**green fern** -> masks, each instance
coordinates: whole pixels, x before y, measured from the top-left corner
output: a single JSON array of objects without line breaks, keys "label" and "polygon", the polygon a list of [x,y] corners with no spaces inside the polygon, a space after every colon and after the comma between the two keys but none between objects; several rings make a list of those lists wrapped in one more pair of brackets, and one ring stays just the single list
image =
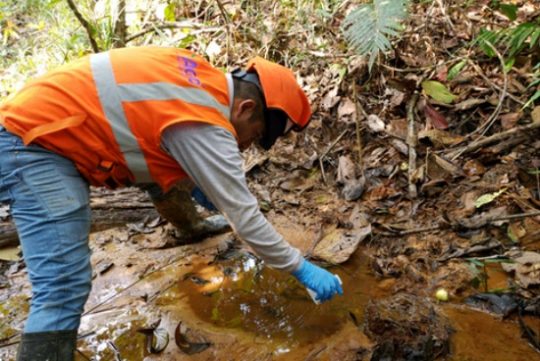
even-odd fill
[{"label": "green fern", "polygon": [[478,44],[485,54],[491,57],[495,57],[496,55],[492,48],[487,44],[488,42],[494,45],[500,45],[506,47],[502,54],[512,58],[528,47],[529,49],[540,46],[540,24],[532,22],[526,22],[515,27],[503,29],[496,31],[481,29],[479,34],[474,43]]},{"label": "green fern", "polygon": [[392,47],[388,37],[393,36],[397,36],[402,29],[401,21],[405,19],[407,15],[407,6],[410,0],[373,0],[371,3],[362,5],[350,13],[345,19],[342,27],[345,37],[352,47],[361,55],[369,56],[369,68],[370,70],[377,57],[380,52],[385,52],[391,49]]}]

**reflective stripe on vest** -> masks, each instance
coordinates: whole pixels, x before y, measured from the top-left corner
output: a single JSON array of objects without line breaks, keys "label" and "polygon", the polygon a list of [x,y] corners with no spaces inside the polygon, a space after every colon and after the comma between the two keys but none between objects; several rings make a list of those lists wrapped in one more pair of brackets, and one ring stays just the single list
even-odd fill
[{"label": "reflective stripe on vest", "polygon": [[134,175],[136,183],[144,183],[153,182],[143,153],[129,126],[123,107],[121,102],[131,102],[151,100],[173,100],[177,99],[189,103],[214,108],[228,119],[230,115],[230,108],[219,103],[209,92],[199,88],[183,87],[174,84],[161,82],[117,85],[108,51],[107,53],[91,54],[90,61],[93,76],[100,102],[106,118],[111,126],[115,138],[130,170]]}]

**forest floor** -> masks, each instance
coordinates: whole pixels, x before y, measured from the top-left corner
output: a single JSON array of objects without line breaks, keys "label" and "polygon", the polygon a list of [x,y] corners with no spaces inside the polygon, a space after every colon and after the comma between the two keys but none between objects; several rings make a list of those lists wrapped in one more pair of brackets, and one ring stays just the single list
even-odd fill
[{"label": "forest floor", "polygon": [[[314,108],[314,118],[306,132],[288,135],[266,154],[252,147],[245,155],[249,185],[268,218],[290,243],[342,278],[345,295],[321,306],[314,305],[305,291],[291,277],[265,268],[231,232],[190,246],[166,247],[169,226],[156,219],[91,234],[95,278],[81,326],[77,360],[436,360],[539,360],[540,355],[540,107],[522,108],[531,95],[528,87],[537,53],[531,52],[520,57],[510,72],[503,72],[498,57],[489,58],[476,48],[462,46],[471,41],[479,27],[504,22],[502,15],[487,11],[485,0],[463,9],[460,4],[446,6],[417,5],[392,58],[369,72],[365,60],[345,61],[340,52],[312,51],[295,64]],[[17,337],[28,309],[30,291],[22,260],[0,262],[0,359],[13,360]],[[430,98],[420,86],[425,79],[444,83],[456,97],[450,104]],[[303,45],[301,33],[295,37],[283,35],[282,59]],[[522,22],[538,16],[538,5],[521,4],[519,18]],[[439,288],[448,292],[448,301],[435,298]],[[146,344],[147,333],[154,336],[154,345]],[[457,64],[463,64],[457,74],[448,75]]]}]

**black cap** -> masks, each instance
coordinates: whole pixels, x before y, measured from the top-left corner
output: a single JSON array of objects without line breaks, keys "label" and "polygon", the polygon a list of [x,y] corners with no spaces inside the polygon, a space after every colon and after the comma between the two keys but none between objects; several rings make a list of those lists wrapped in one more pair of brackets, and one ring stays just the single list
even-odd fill
[{"label": "black cap", "polygon": [[288,121],[288,117],[286,113],[278,109],[269,109],[266,107],[266,103],[264,99],[264,93],[257,74],[253,72],[247,72],[240,69],[236,69],[231,73],[234,78],[251,83],[256,85],[260,92],[264,103],[263,110],[265,125],[265,130],[259,142],[260,145],[263,149],[268,150],[273,146],[277,139],[279,137],[285,134]]}]

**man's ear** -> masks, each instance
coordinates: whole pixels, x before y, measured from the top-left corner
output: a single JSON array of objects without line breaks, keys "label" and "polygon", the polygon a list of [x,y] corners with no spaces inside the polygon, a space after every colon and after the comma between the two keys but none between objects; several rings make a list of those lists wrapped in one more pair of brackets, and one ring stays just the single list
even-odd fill
[{"label": "man's ear", "polygon": [[243,101],[242,99],[238,105],[238,111],[239,115],[246,118],[247,119],[251,119],[255,110],[256,106],[256,102],[254,100],[250,99],[244,99]]}]

